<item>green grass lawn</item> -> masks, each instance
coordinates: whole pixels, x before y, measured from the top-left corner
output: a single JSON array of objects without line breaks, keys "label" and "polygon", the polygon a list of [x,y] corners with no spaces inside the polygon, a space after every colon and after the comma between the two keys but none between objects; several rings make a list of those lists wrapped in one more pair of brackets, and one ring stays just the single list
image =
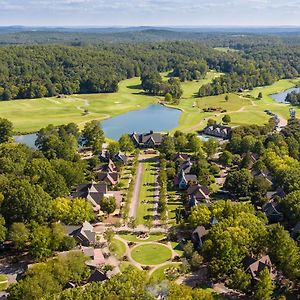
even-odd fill
[{"label": "green grass lawn", "polygon": [[137,262],[143,265],[155,265],[163,263],[171,258],[172,254],[170,249],[169,249],[165,246],[160,244],[152,243],[153,244],[148,244],[140,245],[134,248],[131,253],[133,259]]},{"label": "green grass lawn", "polygon": [[162,240],[166,236],[162,234],[153,234],[149,235],[149,238],[145,240],[138,239],[136,235],[132,234],[120,234],[120,238],[121,237],[126,240],[130,242],[134,242],[139,243],[157,241]]},{"label": "green grass lawn", "polygon": [[[143,166],[143,174],[139,200],[139,204],[136,218],[137,224],[144,224],[147,219],[153,220],[153,209],[154,203],[153,205],[154,186],[155,172],[154,165],[155,167],[155,162],[145,162]],[[147,201],[145,202],[143,204],[143,201]],[[148,186],[145,184],[149,184]]]},{"label": "green grass lawn", "polygon": [[[94,94],[87,94],[73,95],[60,99],[54,97],[50,98],[2,101],[0,103],[0,109],[1,117],[6,118],[12,121],[16,131],[25,132],[32,132],[37,130],[50,124],[58,125],[73,122],[77,123],[82,127],[85,122],[95,119],[100,120],[114,116],[133,110],[141,109],[156,101],[157,103],[157,97],[148,96],[143,94],[143,90],[139,87],[140,82],[140,78],[133,78],[120,82],[118,93]],[[84,115],[84,109],[89,111],[89,115]]]},{"label": "green grass lawn", "polygon": [[169,268],[174,268],[172,267],[179,268],[181,264],[182,263],[171,263],[157,269],[152,273],[151,278],[155,281],[162,281],[167,279],[166,275],[165,274],[165,270]]},{"label": "green grass lawn", "polygon": [[2,274],[0,274],[0,291],[1,291],[5,290],[8,286],[8,280],[6,275]]},{"label": "green grass lawn", "polygon": [[[72,95],[62,99],[52,98],[35,99],[4,101],[0,101],[0,111],[1,117],[6,118],[12,121],[16,131],[23,132],[34,132],[49,124],[59,125],[71,122],[77,123],[81,129],[85,122],[95,119],[101,120],[121,114],[130,111],[144,108],[151,104],[163,99],[163,97],[151,96],[146,96],[140,86],[140,79],[136,77],[122,81],[119,85],[118,93]],[[197,98],[197,92],[202,85],[208,83],[221,74],[214,71],[209,71],[204,79],[181,83],[183,91],[183,95],[179,105],[174,107],[181,109],[183,112],[179,121],[179,125],[172,131],[179,130],[187,132],[202,129],[206,124],[208,118],[214,118],[219,122],[224,114],[214,113],[203,113],[202,109],[209,106],[220,107],[227,110],[227,113],[232,116],[232,126],[237,125],[241,125],[256,124],[261,125],[267,122],[268,116],[263,113],[263,109],[269,109],[283,117],[287,118],[289,115],[289,105],[276,103],[267,95],[282,91],[287,89],[293,87],[298,79],[292,80],[281,80],[269,86],[256,88],[251,91],[245,91],[241,96],[230,92],[228,102],[225,101],[225,95]],[[259,92],[263,93],[263,100],[252,100],[257,97]],[[162,73],[163,80],[168,80],[167,73]],[[88,110],[89,114],[84,114],[84,109]],[[296,113],[300,112],[299,108],[296,108]],[[248,94],[252,99],[246,98]]]},{"label": "green grass lawn", "polygon": [[171,242],[172,247],[179,256],[183,256],[184,251],[183,250],[178,242]]},{"label": "green grass lawn", "polygon": [[171,225],[175,225],[176,223],[176,209],[182,208],[183,207],[182,203],[178,197],[180,197],[180,195],[178,192],[174,191],[169,191],[168,194],[168,200],[167,204],[168,212],[168,223]]},{"label": "green grass lawn", "polygon": [[109,250],[116,255],[117,258],[120,259],[124,256],[126,249],[126,248],[125,244],[121,241],[114,238],[111,242],[109,246]]}]

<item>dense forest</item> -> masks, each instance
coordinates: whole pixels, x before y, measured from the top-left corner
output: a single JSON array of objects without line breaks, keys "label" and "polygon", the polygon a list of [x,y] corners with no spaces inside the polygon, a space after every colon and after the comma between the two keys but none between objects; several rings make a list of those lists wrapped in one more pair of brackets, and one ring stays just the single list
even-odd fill
[{"label": "dense forest", "polygon": [[[100,40],[107,34],[103,33],[96,38],[94,43],[89,42],[88,37],[97,33],[46,33],[45,38],[49,34],[57,37],[56,42],[43,40],[37,45],[6,45],[0,48],[0,100],[31,98],[37,98],[62,94],[85,93],[99,93],[116,92],[120,81],[124,79],[143,75],[143,77],[155,73],[169,71],[171,77],[178,77],[180,81],[191,80],[197,80],[204,77],[208,69],[214,69],[225,74],[199,90],[199,96],[215,95],[228,92],[234,92],[240,89],[250,89],[257,86],[267,85],[283,78],[292,78],[300,74],[300,53],[297,36],[291,35],[287,37],[266,35],[267,36],[248,34],[244,35],[197,33],[180,33],[157,30],[149,30],[137,32],[117,33],[108,36],[112,37],[120,35],[124,37],[122,44],[116,40]],[[176,98],[180,97],[180,90],[174,80],[169,86],[161,84],[159,80],[154,89],[146,89],[146,92],[161,95],[170,93]],[[42,36],[40,32],[34,33],[13,33],[22,36]],[[220,51],[213,48],[218,46],[231,48],[236,51]],[[143,36],[145,39],[135,41],[130,39],[131,36]],[[70,43],[66,42],[69,36],[75,35],[74,41]],[[145,41],[149,34],[155,35],[156,38]],[[15,44],[12,39],[8,40],[2,44]],[[8,34],[0,34],[0,43],[3,38]]]}]

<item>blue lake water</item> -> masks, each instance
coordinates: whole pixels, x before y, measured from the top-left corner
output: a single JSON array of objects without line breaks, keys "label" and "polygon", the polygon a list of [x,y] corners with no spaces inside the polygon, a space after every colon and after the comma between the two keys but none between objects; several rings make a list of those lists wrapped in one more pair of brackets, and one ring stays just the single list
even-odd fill
[{"label": "blue lake water", "polygon": [[285,101],[287,94],[295,91],[296,92],[300,92],[300,88],[293,88],[289,89],[283,92],[275,94],[270,95],[271,98],[273,99],[277,102],[282,103],[286,103]]},{"label": "blue lake water", "polygon": [[15,142],[19,143],[23,143],[27,145],[27,146],[32,148],[36,148],[35,143],[35,142],[37,138],[37,134],[33,133],[35,134],[30,134],[15,136],[14,137]]},{"label": "blue lake water", "polygon": [[115,140],[119,139],[122,134],[136,132],[143,133],[152,130],[156,132],[167,132],[173,129],[178,125],[181,112],[180,110],[169,108],[158,104],[154,104],[144,109],[130,112],[105,120],[101,122],[102,126],[104,132],[107,137]]},{"label": "blue lake water", "polygon": [[[141,133],[150,131],[151,130],[159,132],[167,132],[171,130],[177,126],[181,115],[181,111],[176,109],[169,108],[158,104],[154,104],[144,109],[140,110],[133,111],[105,120],[101,122],[103,130],[105,134],[108,138],[118,140],[122,134],[137,132]],[[15,141],[19,143],[23,143],[31,147],[35,148],[36,134],[27,134],[27,135],[14,136]]]}]

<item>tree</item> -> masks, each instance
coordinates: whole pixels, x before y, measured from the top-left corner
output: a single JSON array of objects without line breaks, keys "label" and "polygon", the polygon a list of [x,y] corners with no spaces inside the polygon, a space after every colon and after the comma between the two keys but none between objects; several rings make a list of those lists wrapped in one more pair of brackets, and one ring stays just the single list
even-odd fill
[{"label": "tree", "polygon": [[[275,263],[279,270],[281,270],[286,277],[292,280],[300,278],[300,250],[297,244],[297,242],[292,239],[288,231],[285,230],[279,223],[270,227],[269,234],[268,244],[270,255],[271,260]],[[280,247],[277,246],[280,245]]]},{"label": "tree", "polygon": [[11,224],[14,222],[28,222],[33,221],[42,222],[46,221],[51,214],[51,197],[38,185],[31,185],[28,180],[23,179],[21,180],[12,180],[3,193],[4,199],[1,207],[3,215],[8,223]]},{"label": "tree", "polygon": [[197,153],[200,151],[201,151],[202,147],[202,143],[199,137],[197,137],[194,133],[190,138],[188,144],[188,148],[193,152],[196,154]]},{"label": "tree", "polygon": [[0,144],[9,141],[9,140],[12,136],[13,128],[13,124],[9,120],[2,118],[0,118]]},{"label": "tree", "polygon": [[226,150],[225,151],[224,150],[220,156],[219,160],[222,165],[226,166],[230,166],[232,164],[233,158],[233,154],[230,152]]},{"label": "tree", "polygon": [[187,258],[191,258],[194,252],[194,247],[193,243],[189,240],[183,248],[184,254],[185,257]]},{"label": "tree", "polygon": [[266,267],[260,272],[259,276],[259,280],[256,285],[253,297],[256,300],[270,300],[272,295],[275,288],[275,286],[271,279],[269,271],[267,267]]},{"label": "tree", "polygon": [[9,232],[9,236],[12,241],[17,249],[20,250],[24,249],[25,246],[27,241],[29,240],[29,235],[30,233],[28,229],[25,225],[24,223],[13,223],[10,228]]},{"label": "tree", "polygon": [[104,133],[99,122],[94,120],[85,124],[84,128],[82,132],[82,144],[85,146],[91,147],[95,153],[96,152],[102,150],[102,146],[105,141],[105,138]]},{"label": "tree", "polygon": [[262,92],[259,92],[257,99],[258,97],[258,99],[262,99],[263,97]]},{"label": "tree", "polygon": [[[227,95],[226,94],[225,99],[226,102],[229,101],[229,96]],[[228,121],[228,123],[229,123],[229,122]]]},{"label": "tree", "polygon": [[201,266],[203,262],[203,257],[196,251],[194,251],[190,260],[190,263],[192,270],[198,270]]},{"label": "tree", "polygon": [[226,178],[225,185],[224,183],[224,188],[226,189],[231,193],[236,195],[239,197],[245,197],[250,195],[251,188],[253,180],[253,177],[251,173],[247,169],[243,169],[239,171],[234,171],[230,172]]},{"label": "tree", "polygon": [[166,93],[165,96],[165,101],[169,103],[172,102],[173,98],[171,94],[170,93]]},{"label": "tree", "polygon": [[121,151],[125,152],[125,155],[128,151],[129,153],[133,152],[135,147],[134,146],[133,142],[129,136],[128,134],[124,134],[120,137],[119,142],[119,143]]},{"label": "tree", "polygon": [[204,143],[204,148],[208,156],[210,157],[212,156],[217,152],[219,144],[217,140],[214,138],[210,138],[205,142]]},{"label": "tree", "polygon": [[259,176],[255,176],[253,179],[251,190],[252,192],[252,196],[254,200],[260,202],[265,198],[267,193],[271,186],[270,182],[268,181],[263,177]]},{"label": "tree", "polygon": [[115,235],[114,231],[110,228],[107,228],[105,232],[104,233],[104,238],[109,242],[107,243],[111,243]]},{"label": "tree", "polygon": [[116,209],[117,205],[116,206],[116,201],[115,197],[111,196],[109,197],[104,197],[102,201],[101,202],[100,207],[101,205],[101,210],[109,215],[109,214],[113,213]]},{"label": "tree", "polygon": [[85,199],[79,198],[71,199],[60,197],[52,200],[52,218],[57,221],[61,221],[66,224],[70,224],[75,225],[81,224],[85,221],[91,221],[94,217],[94,213],[91,204]]},{"label": "tree", "polygon": [[189,217],[189,224],[194,228],[201,225],[205,225],[208,224],[211,217],[211,213],[207,206],[205,205],[197,205],[192,208],[191,213]]},{"label": "tree", "polygon": [[6,238],[7,230],[5,226],[5,220],[0,214],[0,243],[4,242]]},{"label": "tree", "polygon": [[164,137],[161,143],[160,151],[165,154],[168,159],[172,154],[176,153],[175,152],[175,146],[173,137],[169,136],[165,136],[167,137]]},{"label": "tree", "polygon": [[300,196],[300,191],[298,190],[295,191],[290,193],[281,201],[285,211],[285,214],[289,220],[291,220],[295,222],[300,218],[300,200],[299,202]]},{"label": "tree", "polygon": [[226,113],[222,119],[223,123],[227,124],[231,122],[231,118],[230,115],[227,114]]},{"label": "tree", "polygon": [[109,143],[107,149],[111,158],[115,156],[120,150],[120,146],[118,142],[115,142],[113,141]]},{"label": "tree", "polygon": [[52,232],[50,228],[46,226],[38,226],[33,229],[33,230],[31,234],[30,255],[34,258],[39,261],[42,261],[49,257],[50,257],[53,252],[53,250],[51,246],[52,240]]}]

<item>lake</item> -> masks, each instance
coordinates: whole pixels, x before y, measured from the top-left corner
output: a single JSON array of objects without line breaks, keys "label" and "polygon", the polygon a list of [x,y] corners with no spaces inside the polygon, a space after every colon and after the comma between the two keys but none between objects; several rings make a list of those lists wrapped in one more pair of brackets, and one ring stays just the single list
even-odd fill
[{"label": "lake", "polygon": [[[150,131],[151,130],[159,132],[167,132],[178,126],[181,111],[176,109],[169,108],[158,104],[153,104],[144,109],[140,110],[133,111],[105,120],[101,122],[102,126],[105,136],[111,139],[118,140],[122,134],[137,132],[141,133]],[[23,143],[30,147],[36,148],[35,147],[36,134],[27,134],[27,135],[14,136],[15,141],[19,143]]]},{"label": "lake", "polygon": [[27,146],[32,148],[36,148],[35,143],[35,142],[37,138],[37,134],[33,133],[34,134],[28,134],[24,135],[14,136],[14,138],[15,142],[19,143],[23,143],[27,145]]},{"label": "lake", "polygon": [[300,92],[300,88],[293,88],[289,89],[285,91],[275,94],[270,95],[270,97],[276,101],[277,102],[282,103],[286,103],[285,101],[287,94],[295,91],[296,92]]},{"label": "lake", "polygon": [[155,132],[167,132],[178,126],[179,120],[181,114],[180,110],[169,108],[158,104],[154,104],[144,109],[130,112],[105,120],[101,122],[102,126],[105,136],[111,139],[118,140],[122,134],[136,132],[143,133],[152,130]]}]

